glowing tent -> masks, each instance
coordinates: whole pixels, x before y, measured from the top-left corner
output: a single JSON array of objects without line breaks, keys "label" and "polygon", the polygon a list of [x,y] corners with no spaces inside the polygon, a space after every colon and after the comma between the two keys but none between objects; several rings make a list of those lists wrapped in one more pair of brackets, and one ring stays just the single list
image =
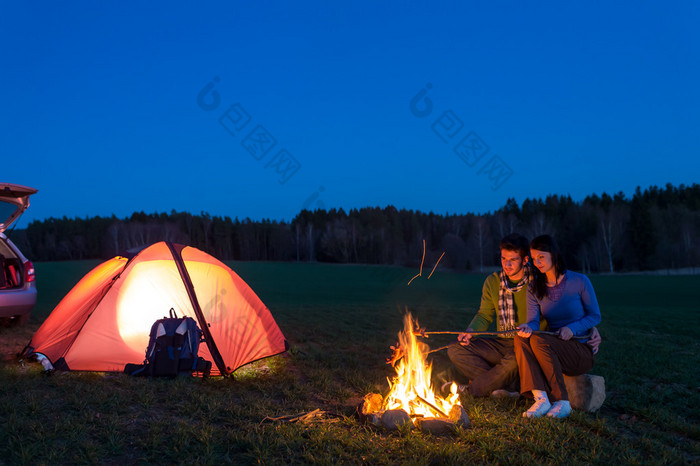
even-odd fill
[{"label": "glowing tent", "polygon": [[234,272],[220,261],[196,248],[163,242],[148,247],[132,258],[116,257],[99,265],[82,278],[57,306],[29,342],[26,352],[44,356],[59,370],[99,371],[122,371],[127,363],[143,363],[151,326],[154,321],[167,315],[172,307],[179,316],[188,316],[195,319],[204,333],[205,341],[200,347],[198,355],[212,362],[212,375],[228,375],[246,363],[285,352],[287,343],[269,310],[247,284]]}]

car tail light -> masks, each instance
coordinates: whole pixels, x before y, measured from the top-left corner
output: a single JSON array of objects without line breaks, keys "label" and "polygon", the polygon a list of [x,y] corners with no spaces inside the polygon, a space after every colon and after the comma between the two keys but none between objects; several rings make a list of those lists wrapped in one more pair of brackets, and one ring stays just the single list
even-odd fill
[{"label": "car tail light", "polygon": [[31,282],[35,281],[35,270],[33,265],[31,261],[27,261],[24,263],[25,277],[25,282]]}]

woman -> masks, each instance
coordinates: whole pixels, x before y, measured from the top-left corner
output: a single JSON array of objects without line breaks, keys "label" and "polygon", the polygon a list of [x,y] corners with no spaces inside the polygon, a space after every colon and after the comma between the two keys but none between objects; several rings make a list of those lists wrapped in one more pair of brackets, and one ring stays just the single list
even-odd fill
[{"label": "woman", "polygon": [[[527,417],[540,417],[544,415],[557,418],[569,417],[571,410],[563,375],[575,376],[586,373],[592,368],[594,359],[593,352],[585,339],[581,340],[573,337],[585,335],[601,320],[600,309],[590,280],[584,275],[567,270],[562,256],[554,240],[549,235],[541,235],[530,242],[530,251],[532,262],[535,267],[535,277],[528,290],[527,297],[527,323],[519,326],[518,335],[515,340],[515,350],[519,371],[522,393],[532,392],[535,402],[522,416]],[[558,335],[533,334],[533,330],[539,330],[540,315],[546,320],[550,331],[556,331]],[[552,396],[553,404],[549,398],[548,393]]]}]

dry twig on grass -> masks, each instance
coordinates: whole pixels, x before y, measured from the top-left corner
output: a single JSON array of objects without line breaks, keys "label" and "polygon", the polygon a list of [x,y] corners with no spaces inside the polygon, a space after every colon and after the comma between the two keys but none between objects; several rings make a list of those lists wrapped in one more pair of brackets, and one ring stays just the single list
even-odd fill
[{"label": "dry twig on grass", "polygon": [[324,422],[328,423],[339,422],[343,416],[318,409],[309,412],[292,415],[288,415],[276,417],[271,417],[267,416],[259,423],[261,424],[267,421],[274,422],[274,421],[295,423],[299,422],[305,424],[313,422]]}]

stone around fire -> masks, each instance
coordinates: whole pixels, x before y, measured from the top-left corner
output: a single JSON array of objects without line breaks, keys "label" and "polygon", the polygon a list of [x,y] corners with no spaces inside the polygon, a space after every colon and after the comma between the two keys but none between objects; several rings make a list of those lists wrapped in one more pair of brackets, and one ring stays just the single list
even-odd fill
[{"label": "stone around fire", "polygon": [[456,431],[456,427],[455,423],[451,420],[446,418],[425,418],[420,420],[420,428],[423,432],[427,432],[436,435],[441,435],[453,433]]},{"label": "stone around fire", "polygon": [[384,412],[381,417],[382,425],[386,428],[392,430],[397,429],[402,426],[406,424],[412,424],[411,418],[407,412],[401,409],[392,409]]},{"label": "stone around fire", "polygon": [[470,419],[467,414],[465,409],[460,405],[454,405],[451,409],[449,413],[449,419],[457,425],[463,428],[469,428],[471,425]]},{"label": "stone around fire", "polygon": [[383,399],[382,395],[375,393],[371,393],[366,395],[363,399],[362,410],[362,414],[368,414],[377,412],[381,410]]}]

